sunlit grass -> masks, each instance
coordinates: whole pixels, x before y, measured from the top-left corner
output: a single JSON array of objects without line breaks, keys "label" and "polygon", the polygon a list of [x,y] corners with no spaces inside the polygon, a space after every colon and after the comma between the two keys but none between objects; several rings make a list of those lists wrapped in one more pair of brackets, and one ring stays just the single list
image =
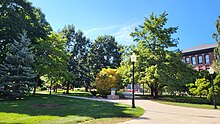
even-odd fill
[{"label": "sunlit grass", "polygon": [[[86,92],[82,90],[77,89],[75,90],[69,90],[69,94],[66,94],[67,95],[75,96],[86,97],[93,97],[93,96],[90,92]],[[65,93],[66,91],[67,90],[58,89],[57,92],[53,92],[53,91],[50,93],[55,94],[65,94]],[[45,90],[47,91],[38,91],[38,93],[47,94],[49,94],[49,91]]]},{"label": "sunlit grass", "polygon": [[208,109],[212,109],[215,107],[213,105],[203,104],[199,104],[187,103],[173,102],[164,101],[156,100],[157,102],[170,105],[181,106],[186,107],[197,108]]},{"label": "sunlit grass", "polygon": [[196,97],[180,96],[161,96],[158,100],[154,100],[154,101],[165,104],[179,106],[187,107],[198,108],[209,109],[213,109],[214,107],[206,98],[202,97]]}]

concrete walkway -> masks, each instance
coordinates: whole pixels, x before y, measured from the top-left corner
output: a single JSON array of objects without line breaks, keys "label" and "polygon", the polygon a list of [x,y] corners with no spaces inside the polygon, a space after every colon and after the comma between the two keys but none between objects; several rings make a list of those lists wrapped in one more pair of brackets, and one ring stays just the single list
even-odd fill
[{"label": "concrete walkway", "polygon": [[[138,106],[142,107],[145,111],[145,113],[140,117],[136,119],[129,121],[121,123],[119,124],[220,124],[220,110],[211,110],[203,109],[191,108],[175,106],[162,104],[148,100],[135,100],[136,106]],[[131,105],[131,100],[110,100],[104,99],[90,98],[78,97],[74,96],[58,95],[61,96],[84,99],[101,101],[114,102],[120,103],[127,104]]]}]

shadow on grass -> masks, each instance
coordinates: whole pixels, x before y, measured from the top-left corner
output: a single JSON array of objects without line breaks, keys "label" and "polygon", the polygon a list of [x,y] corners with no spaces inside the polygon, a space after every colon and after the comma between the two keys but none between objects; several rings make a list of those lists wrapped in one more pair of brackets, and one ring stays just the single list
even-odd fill
[{"label": "shadow on grass", "polygon": [[[63,117],[72,115],[77,116],[83,116],[95,118],[99,118],[120,117],[136,117],[141,115],[137,115],[137,114],[139,110],[138,108],[134,109],[131,108],[126,106],[115,103],[103,102],[94,101],[77,99],[61,97],[57,96],[42,95],[38,95],[34,97],[28,97],[24,100],[8,101],[0,101],[0,112],[11,113],[26,114],[32,116],[39,116],[43,115],[54,116],[58,116]],[[46,107],[37,107],[35,106],[42,105],[46,105],[54,105],[51,107],[52,106]],[[133,112],[135,114],[132,114],[132,110]],[[57,105],[58,107],[55,106]]]}]

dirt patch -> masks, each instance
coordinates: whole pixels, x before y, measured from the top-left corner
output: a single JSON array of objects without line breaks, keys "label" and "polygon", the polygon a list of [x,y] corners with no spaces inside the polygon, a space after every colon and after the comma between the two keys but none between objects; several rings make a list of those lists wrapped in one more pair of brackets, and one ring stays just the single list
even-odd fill
[{"label": "dirt patch", "polygon": [[36,104],[38,105],[34,105],[31,107],[38,108],[60,108],[65,106],[61,104]]}]

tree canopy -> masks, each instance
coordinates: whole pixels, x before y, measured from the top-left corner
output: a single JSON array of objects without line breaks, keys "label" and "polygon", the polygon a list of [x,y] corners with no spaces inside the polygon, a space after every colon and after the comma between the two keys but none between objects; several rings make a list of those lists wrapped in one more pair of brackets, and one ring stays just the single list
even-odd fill
[{"label": "tree canopy", "polygon": [[120,66],[122,52],[122,48],[124,48],[116,42],[114,37],[113,36],[105,35],[103,36],[99,36],[92,45],[90,51],[89,55],[90,59],[89,63],[90,62],[92,66],[93,64],[92,68],[94,71],[94,75],[95,75],[103,68],[109,67],[111,68],[115,68]]},{"label": "tree canopy", "polygon": [[1,0],[0,3],[0,62],[4,59],[5,55],[6,51],[7,53],[6,45],[13,42],[15,40],[13,39],[18,40],[18,36],[23,30],[27,31],[27,35],[31,41],[32,43],[36,43],[37,39],[40,38],[45,39],[52,29],[51,28],[48,22],[46,21],[45,16],[39,8],[33,7],[31,3],[26,0]]},{"label": "tree canopy", "polygon": [[[193,70],[188,67],[181,60],[181,53],[173,51],[168,50],[167,48],[176,47],[179,39],[172,38],[172,34],[176,33],[178,28],[176,27],[170,27],[166,28],[165,26],[167,22],[167,16],[168,14],[164,12],[158,17],[152,13],[149,18],[145,18],[144,25],[138,27],[140,28],[135,28],[135,31],[131,33],[131,35],[137,43],[136,47],[132,48],[132,51],[137,54],[136,70],[138,77],[138,81],[145,83],[150,87],[151,91],[151,95],[157,99],[159,91],[165,86],[169,86],[169,89],[177,90],[178,85],[184,88],[185,81],[183,80],[187,73],[190,74]],[[181,68],[187,68],[185,73],[181,70]]]},{"label": "tree canopy", "polygon": [[70,54],[70,59],[68,67],[69,71],[74,74],[74,80],[70,81],[72,82],[67,82],[67,94],[69,91],[69,85],[71,84],[74,86],[79,85],[77,86],[82,86],[86,87],[86,91],[90,86],[91,80],[90,72],[91,70],[91,66],[89,63],[89,52],[91,44],[90,40],[86,38],[81,30],[75,31],[75,27],[73,25],[69,25],[65,27],[64,27],[62,31],[63,35],[66,39],[66,49]]}]

